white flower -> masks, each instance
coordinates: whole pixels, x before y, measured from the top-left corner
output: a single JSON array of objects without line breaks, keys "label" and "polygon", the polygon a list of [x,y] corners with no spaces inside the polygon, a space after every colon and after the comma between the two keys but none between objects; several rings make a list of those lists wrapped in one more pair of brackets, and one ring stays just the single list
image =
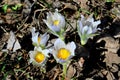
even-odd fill
[{"label": "white flower", "polygon": [[42,35],[39,36],[39,32],[35,32],[35,28],[33,28],[31,29],[32,37],[32,41],[34,46],[39,46],[44,47],[46,44],[49,38],[49,35],[46,33]]},{"label": "white flower", "polygon": [[90,15],[86,20],[85,18],[82,14],[81,17],[81,18],[82,19],[78,20],[77,29],[78,27],[78,33],[81,39],[81,43],[82,45],[86,44],[87,40],[92,37],[96,35],[95,33],[98,29],[97,26],[101,23],[100,20],[96,21],[94,21],[93,16],[94,15]]},{"label": "white flower", "polygon": [[42,50],[41,47],[35,47],[34,51],[30,51],[29,53],[30,59],[30,63],[33,63],[33,65],[40,66],[44,66],[47,60],[47,57],[50,57],[48,56],[49,50],[46,49]]},{"label": "white flower", "polygon": [[53,48],[52,53],[57,62],[62,64],[63,63],[67,62],[67,61],[75,55],[75,52],[74,52],[76,48],[76,46],[74,42],[69,43],[66,45],[62,40],[58,38],[55,42],[54,45],[54,50]]},{"label": "white flower", "polygon": [[64,30],[65,24],[65,20],[64,16],[62,16],[59,12],[58,14],[58,10],[57,10],[53,13],[49,12],[48,14],[47,12],[47,19],[45,20],[44,18],[43,20],[51,31],[52,31],[53,34],[59,37],[59,33],[58,35],[57,32],[60,32]]}]

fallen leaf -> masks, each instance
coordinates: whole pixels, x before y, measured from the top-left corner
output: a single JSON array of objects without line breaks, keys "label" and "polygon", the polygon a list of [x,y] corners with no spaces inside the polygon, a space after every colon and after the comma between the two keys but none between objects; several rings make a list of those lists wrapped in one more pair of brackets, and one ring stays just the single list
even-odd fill
[{"label": "fallen leaf", "polygon": [[106,76],[107,80],[116,80],[114,76],[111,72],[108,72]]},{"label": "fallen leaf", "polygon": [[120,47],[119,42],[120,41],[116,40],[110,36],[106,36],[102,38],[101,38],[97,41],[98,43],[102,41],[102,40],[105,41],[105,49],[109,50],[108,51],[108,52],[117,53],[117,52],[119,48]]},{"label": "fallen leaf", "polygon": [[84,9],[88,10],[87,1],[89,0],[80,0],[80,4],[81,2],[80,6],[83,10]]},{"label": "fallen leaf", "polygon": [[9,37],[7,44],[8,42],[7,47],[8,50],[13,50],[13,52],[14,52],[19,49],[21,48],[21,47],[13,32],[11,30],[10,35],[10,39]]},{"label": "fallen leaf", "polygon": [[7,49],[12,50],[15,40],[15,36],[13,32],[11,30],[10,35],[10,39],[9,37],[7,44],[8,42],[7,46]]},{"label": "fallen leaf", "polygon": [[20,45],[17,39],[14,45],[13,52],[14,52],[22,47]]},{"label": "fallen leaf", "polygon": [[105,57],[105,62],[108,64],[112,65],[112,63],[114,63],[119,64],[120,62],[120,58],[117,54],[109,52],[108,51],[105,55],[106,59]]},{"label": "fallen leaf", "polygon": [[72,66],[74,65],[70,65],[67,71],[67,73],[66,77],[67,75],[66,80],[69,80],[75,75],[76,71],[76,69]]}]

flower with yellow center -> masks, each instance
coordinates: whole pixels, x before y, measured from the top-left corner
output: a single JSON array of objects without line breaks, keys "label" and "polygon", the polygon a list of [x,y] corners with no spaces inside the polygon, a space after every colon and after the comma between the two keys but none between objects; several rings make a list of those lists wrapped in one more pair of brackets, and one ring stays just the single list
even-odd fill
[{"label": "flower with yellow center", "polygon": [[42,50],[41,47],[35,47],[34,51],[30,51],[29,53],[30,57],[30,63],[34,63],[32,64],[39,66],[44,66],[46,62],[47,57],[50,57],[48,56],[49,50],[46,49]]},{"label": "flower with yellow center", "polygon": [[57,36],[59,37],[61,34],[62,36],[65,31],[64,29],[65,27],[65,20],[64,16],[59,13],[58,12],[57,8],[56,11],[53,13],[49,12],[48,14],[47,12],[47,19],[45,20],[44,18],[43,20],[48,27],[51,31],[51,33],[52,33]]},{"label": "flower with yellow center", "polygon": [[82,19],[78,20],[77,27],[78,33],[80,37],[81,41],[81,45],[85,45],[87,43],[88,39],[97,35],[96,33],[98,29],[99,30],[100,29],[96,27],[102,22],[100,20],[96,21],[94,21],[93,15],[91,15],[87,18],[86,18],[82,15],[81,14],[81,18]]},{"label": "flower with yellow center", "polygon": [[58,51],[57,57],[64,60],[68,58],[70,56],[70,52],[66,49],[64,48],[62,48],[59,50]]},{"label": "flower with yellow center", "polygon": [[58,63],[62,63],[61,64],[66,62],[70,59],[75,55],[75,52],[74,52],[76,48],[76,46],[74,42],[71,42],[67,44],[63,43],[65,42],[63,41],[62,40],[58,38],[55,42],[54,44],[54,48],[51,53],[52,53],[54,57]]},{"label": "flower with yellow center", "polygon": [[46,33],[42,35],[39,36],[39,32],[34,32],[36,31],[34,27],[31,29],[32,37],[32,39],[33,45],[39,47],[39,46],[43,46],[43,48],[46,44],[49,38],[49,35]]}]

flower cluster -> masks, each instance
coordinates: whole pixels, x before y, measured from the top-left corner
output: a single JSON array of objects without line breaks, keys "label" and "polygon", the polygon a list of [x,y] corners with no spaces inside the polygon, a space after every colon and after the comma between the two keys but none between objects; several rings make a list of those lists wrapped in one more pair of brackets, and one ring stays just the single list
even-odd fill
[{"label": "flower cluster", "polygon": [[30,54],[30,63],[32,63],[37,66],[44,66],[46,61],[49,56],[48,57],[49,50],[44,48],[46,47],[45,46],[49,38],[49,35],[46,33],[42,35],[38,33],[40,32],[36,32],[36,29],[34,27],[31,29],[32,37],[32,41],[34,46],[35,46],[34,50],[29,52]]},{"label": "flower cluster", "polygon": [[[66,66],[67,64],[74,55],[75,57],[75,51],[76,47],[75,42],[71,41],[73,42],[68,42],[68,44],[67,44],[64,42],[66,29],[64,28],[66,27],[65,24],[66,24],[64,16],[57,12],[59,11],[57,9],[54,13],[50,13],[52,12],[47,13],[47,19],[43,19],[44,23],[46,24],[49,29],[49,31],[53,34],[58,37],[54,43],[54,46],[52,48],[48,49],[46,48],[46,44],[49,39],[50,35],[46,33],[42,35],[38,32],[36,32],[35,28],[33,28],[31,29],[32,37],[32,42],[35,47],[34,50],[29,52],[30,54],[30,63],[34,63],[32,64],[39,66],[44,66],[49,56],[48,54],[51,53],[58,64],[59,63],[63,65],[63,71],[64,75],[66,74],[66,70],[67,70]],[[94,21],[93,17],[92,15],[86,19],[83,15],[81,15],[81,19],[77,21],[77,30],[80,37],[80,41],[82,45],[85,45],[86,44],[88,39],[98,34],[96,34],[96,33],[98,29],[97,26],[101,23],[99,19],[99,21]]]},{"label": "flower cluster", "polygon": [[74,42],[73,42],[66,44],[65,45],[64,41],[59,38],[57,39],[56,40],[54,44],[54,48],[52,50],[46,49],[45,50],[45,46],[49,38],[49,35],[46,33],[40,36],[39,37],[39,32],[34,32],[36,31],[35,28],[33,28],[31,29],[32,37],[32,41],[34,46],[35,46],[34,50],[29,52],[30,54],[30,63],[34,63],[32,64],[39,66],[44,66],[48,57],[49,57],[48,54],[49,53],[51,53],[54,57],[57,62],[61,64],[66,62],[70,59],[75,55],[74,53],[76,46]]}]

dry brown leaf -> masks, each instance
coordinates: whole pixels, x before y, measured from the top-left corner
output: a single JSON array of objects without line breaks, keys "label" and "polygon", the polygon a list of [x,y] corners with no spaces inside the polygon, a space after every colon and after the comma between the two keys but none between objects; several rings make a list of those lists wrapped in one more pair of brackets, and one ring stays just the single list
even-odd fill
[{"label": "dry brown leaf", "polygon": [[115,2],[120,2],[120,0],[115,0]]},{"label": "dry brown leaf", "polygon": [[71,9],[76,11],[77,9],[78,8],[74,5],[70,3],[61,3],[64,5],[64,9],[67,8]]},{"label": "dry brown leaf", "polygon": [[6,49],[11,50],[13,49],[13,53],[14,52],[19,49],[21,48],[21,47],[13,32],[11,30],[10,35],[10,39],[9,37],[7,44],[8,42],[7,47],[8,48]]},{"label": "dry brown leaf", "polygon": [[106,43],[105,44],[105,49],[109,50],[108,51],[108,52],[117,53],[118,50],[120,46],[119,43],[119,41],[114,39],[115,38],[109,37],[111,36],[107,36],[102,38],[101,38],[97,41],[98,43],[102,41],[103,39]]},{"label": "dry brown leaf", "polygon": [[106,76],[107,80],[115,80],[115,79],[114,75],[110,72],[108,72]]},{"label": "dry brown leaf", "polygon": [[105,61],[107,64],[111,64],[114,63],[119,64],[120,62],[120,58],[117,54],[109,52],[108,52],[104,55],[106,56]]},{"label": "dry brown leaf", "polygon": [[103,75],[105,75],[107,79],[108,80],[115,80],[115,79],[114,75],[110,72],[106,70],[104,70],[102,71]]},{"label": "dry brown leaf", "polygon": [[66,77],[67,75],[66,80],[69,80],[75,76],[78,77],[81,75],[81,71],[84,69],[80,66],[79,61],[74,63],[73,63],[69,65],[67,72],[67,73]]},{"label": "dry brown leaf", "polygon": [[76,73],[76,69],[71,65],[70,65],[67,71],[67,73],[66,77],[67,75],[66,80],[70,80],[75,74]]},{"label": "dry brown leaf", "polygon": [[1,2],[7,4],[11,5],[21,3],[20,0],[4,0]]},{"label": "dry brown leaf", "polygon": [[84,9],[88,10],[87,1],[89,0],[77,0],[80,2],[80,6],[83,10]]},{"label": "dry brown leaf", "polygon": [[7,49],[12,50],[15,40],[15,36],[13,32],[11,30],[10,35],[10,36],[7,43],[9,43],[7,45]]},{"label": "dry brown leaf", "polygon": [[0,50],[2,50],[2,49],[6,43],[6,42],[9,38],[9,34],[5,33],[1,36],[3,37],[0,39]]}]

